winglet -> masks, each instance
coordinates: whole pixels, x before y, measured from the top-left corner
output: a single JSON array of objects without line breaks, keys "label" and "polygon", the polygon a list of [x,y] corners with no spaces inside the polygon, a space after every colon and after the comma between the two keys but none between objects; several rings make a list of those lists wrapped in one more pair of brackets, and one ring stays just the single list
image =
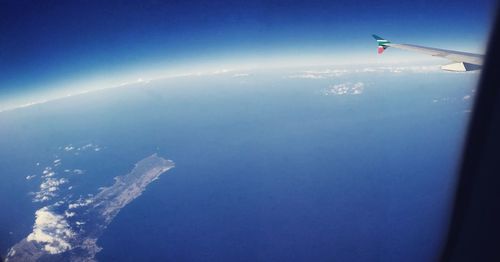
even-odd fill
[{"label": "winglet", "polygon": [[373,33],[373,38],[377,41],[378,45],[378,54],[382,54],[384,50],[388,48],[388,45],[386,44],[390,44],[390,41],[389,41],[374,34]]}]

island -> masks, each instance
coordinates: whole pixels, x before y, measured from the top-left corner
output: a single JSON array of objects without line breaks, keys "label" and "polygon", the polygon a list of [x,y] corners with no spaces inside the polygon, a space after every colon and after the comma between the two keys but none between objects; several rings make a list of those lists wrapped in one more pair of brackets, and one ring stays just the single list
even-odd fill
[{"label": "island", "polygon": [[64,212],[58,212],[57,205],[46,206],[36,211],[36,217],[32,233],[10,248],[5,261],[95,261],[95,256],[101,249],[96,243],[98,239],[106,228],[121,209],[141,195],[149,184],[160,177],[164,173],[171,169],[175,166],[174,162],[154,154],[137,162],[132,171],[126,175],[116,177],[113,185],[103,188],[94,196],[68,204]]}]

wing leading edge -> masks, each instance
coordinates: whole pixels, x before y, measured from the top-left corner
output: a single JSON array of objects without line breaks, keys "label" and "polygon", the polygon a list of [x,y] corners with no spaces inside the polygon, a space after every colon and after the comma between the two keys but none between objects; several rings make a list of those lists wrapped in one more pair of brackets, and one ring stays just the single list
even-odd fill
[{"label": "wing leading edge", "polygon": [[409,44],[396,44],[389,41],[376,35],[373,35],[378,44],[378,53],[382,54],[384,50],[390,47],[398,48],[404,50],[417,52],[426,54],[447,59],[454,62],[454,63],[442,66],[441,68],[444,70],[461,72],[481,69],[483,63],[484,57],[483,55],[449,50],[428,47]]}]

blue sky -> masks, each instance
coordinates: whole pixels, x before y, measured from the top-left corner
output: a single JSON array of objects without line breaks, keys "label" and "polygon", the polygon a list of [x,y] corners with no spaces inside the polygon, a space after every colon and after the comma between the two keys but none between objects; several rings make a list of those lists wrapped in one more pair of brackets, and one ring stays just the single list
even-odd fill
[{"label": "blue sky", "polygon": [[151,70],[157,67],[175,68],[208,61],[214,65],[222,61],[232,60],[242,65],[253,59],[257,61],[262,58],[279,60],[283,57],[318,57],[326,54],[331,57],[362,63],[364,58],[375,58],[375,45],[369,34],[376,33],[396,41],[470,51],[481,52],[489,29],[494,1],[439,1],[435,0],[393,1],[382,0],[374,1],[345,0],[337,1],[101,1],[15,1],[0,1],[0,103],[10,96],[32,93],[58,86],[70,85],[72,81],[90,79],[105,81],[106,77],[119,78],[130,73]]}]

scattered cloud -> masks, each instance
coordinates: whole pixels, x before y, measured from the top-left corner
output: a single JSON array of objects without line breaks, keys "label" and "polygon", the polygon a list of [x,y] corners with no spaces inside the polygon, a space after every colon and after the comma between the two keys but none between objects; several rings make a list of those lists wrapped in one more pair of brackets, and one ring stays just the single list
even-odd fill
[{"label": "scattered cloud", "polygon": [[54,166],[56,166],[56,167],[60,165],[61,165],[61,159],[55,159],[53,162]]},{"label": "scattered cloud", "polygon": [[59,186],[68,182],[68,180],[64,178],[58,178],[60,179],[49,177],[48,176],[40,185],[40,189],[39,191],[34,193],[35,196],[33,201],[36,202],[42,202],[47,201],[51,199],[55,196],[57,195],[57,191],[59,190]]},{"label": "scattered cloud", "polygon": [[438,72],[442,72],[439,66],[435,65],[429,66],[375,66],[360,68],[329,69],[315,70],[309,70],[303,71],[293,74],[287,76],[287,78],[310,79],[324,79],[337,78],[348,74],[361,73],[392,73],[396,74],[408,72],[411,73],[421,73]]},{"label": "scattered cloud", "polygon": [[474,90],[472,90],[470,94],[466,94],[463,96],[452,96],[437,98],[435,98],[431,101],[434,103],[449,103],[466,102],[474,98]]},{"label": "scattered cloud", "polygon": [[233,77],[237,78],[238,77],[247,77],[251,75],[248,73],[237,73],[232,75],[234,76]]},{"label": "scattered cloud", "polygon": [[325,69],[323,70],[312,70],[304,71],[294,74],[288,76],[288,78],[311,79],[321,79],[339,77],[345,74],[349,73],[349,71],[345,69]]},{"label": "scattered cloud", "polygon": [[[80,261],[94,261],[95,254],[102,249],[97,245],[97,239],[122,208],[141,195],[148,185],[155,180],[163,173],[174,167],[174,163],[154,154],[136,163],[134,169],[129,173],[116,179],[114,184],[101,190],[97,195],[88,194],[84,197],[80,196],[77,201],[58,201],[51,205],[38,209],[35,213],[35,221],[31,233],[9,249],[8,258],[17,261],[35,260],[48,254],[60,254],[68,251],[60,257]],[[63,183],[60,179],[48,177],[44,190]]]},{"label": "scattered cloud", "polygon": [[366,67],[362,69],[357,69],[353,72],[360,73],[397,73],[395,74],[408,72],[411,73],[418,73],[441,72],[446,72],[442,70],[441,69],[439,65],[422,65],[418,66],[384,66]]},{"label": "scattered cloud", "polygon": [[65,202],[61,200],[59,201],[57,201],[57,202],[52,205],[56,207],[62,206]]},{"label": "scattered cloud", "polygon": [[224,69],[218,69],[214,71],[211,72],[212,75],[224,74],[233,71],[230,69],[226,69],[222,68]]},{"label": "scattered cloud", "polygon": [[325,76],[316,74],[308,73],[304,73],[302,74],[291,75],[287,77],[289,78],[293,78],[306,79],[322,79],[326,78]]},{"label": "scattered cloud", "polygon": [[[61,152],[55,155],[53,160],[41,172],[41,183],[37,192],[32,192],[34,202],[43,202],[51,200],[58,195],[58,191],[60,191],[60,186],[69,182],[70,181],[66,178],[69,175],[80,175],[85,174],[85,170],[76,168],[72,169],[65,166],[63,170],[63,158],[73,155],[76,156],[88,151],[89,152],[97,152],[102,150],[102,147],[94,143],[87,143],[79,145],[69,144],[58,148]],[[38,175],[27,175],[25,180],[31,180]],[[63,189],[71,190],[73,186],[70,186]],[[36,166],[40,166],[40,162],[36,162]]]},{"label": "scattered cloud", "polygon": [[85,173],[85,171],[80,169],[73,169],[72,173],[76,175],[81,175]]},{"label": "scattered cloud", "polygon": [[[54,155],[48,166],[43,167],[39,161],[35,165],[40,169],[39,174],[25,176],[26,180],[31,180],[40,175],[39,191],[35,192],[31,192],[34,202],[49,202],[51,204],[39,209],[35,213],[35,220],[32,231],[28,236],[9,250],[8,258],[19,257],[22,261],[27,251],[31,257],[38,257],[43,254],[57,254],[65,252],[72,249],[75,245],[77,234],[73,229],[77,227],[80,233],[84,224],[79,217],[79,212],[72,209],[90,205],[93,201],[93,195],[89,194],[75,201],[72,194],[64,194],[63,190],[70,190],[74,187],[72,185],[61,187],[69,182],[69,175],[81,175],[85,173],[83,169],[62,167],[67,164],[65,161],[67,157],[74,158],[77,152],[82,154],[86,152],[95,152],[100,151],[102,147],[93,143],[89,143],[76,146],[71,144],[59,147],[60,152]],[[29,245],[29,251],[17,247],[25,245],[26,242],[33,242],[37,245]],[[73,220],[79,219],[80,220],[70,224],[68,220],[70,218]],[[35,255],[30,252],[40,252]],[[25,252],[18,252],[21,250]]]},{"label": "scattered cloud", "polygon": [[55,173],[52,169],[51,167],[47,167],[43,170],[42,175],[43,178],[51,177],[55,175]]},{"label": "scattered cloud", "polygon": [[332,85],[328,88],[324,90],[323,94],[327,96],[334,95],[338,96],[343,95],[359,95],[363,93],[365,85],[363,82],[357,82],[355,83],[348,82],[344,83]]},{"label": "scattered cloud", "polygon": [[75,175],[80,175],[85,174],[85,170],[79,169],[72,169],[74,170],[68,169],[66,169],[65,168],[64,173],[74,174]]},{"label": "scattered cloud", "polygon": [[86,199],[80,198],[79,199],[75,201],[75,202],[68,205],[68,209],[75,209],[77,208],[86,206],[92,203],[93,201],[93,199],[91,198]]},{"label": "scattered cloud", "polygon": [[77,214],[75,212],[71,212],[67,210],[65,212],[65,216],[68,218],[75,216]]},{"label": "scattered cloud", "polygon": [[76,152],[86,151],[88,150],[97,151],[95,152],[102,150],[102,147],[96,144],[92,143],[90,143],[80,146],[79,147],[71,144],[61,147],[60,148],[67,152],[75,151],[75,154],[77,154]]}]

